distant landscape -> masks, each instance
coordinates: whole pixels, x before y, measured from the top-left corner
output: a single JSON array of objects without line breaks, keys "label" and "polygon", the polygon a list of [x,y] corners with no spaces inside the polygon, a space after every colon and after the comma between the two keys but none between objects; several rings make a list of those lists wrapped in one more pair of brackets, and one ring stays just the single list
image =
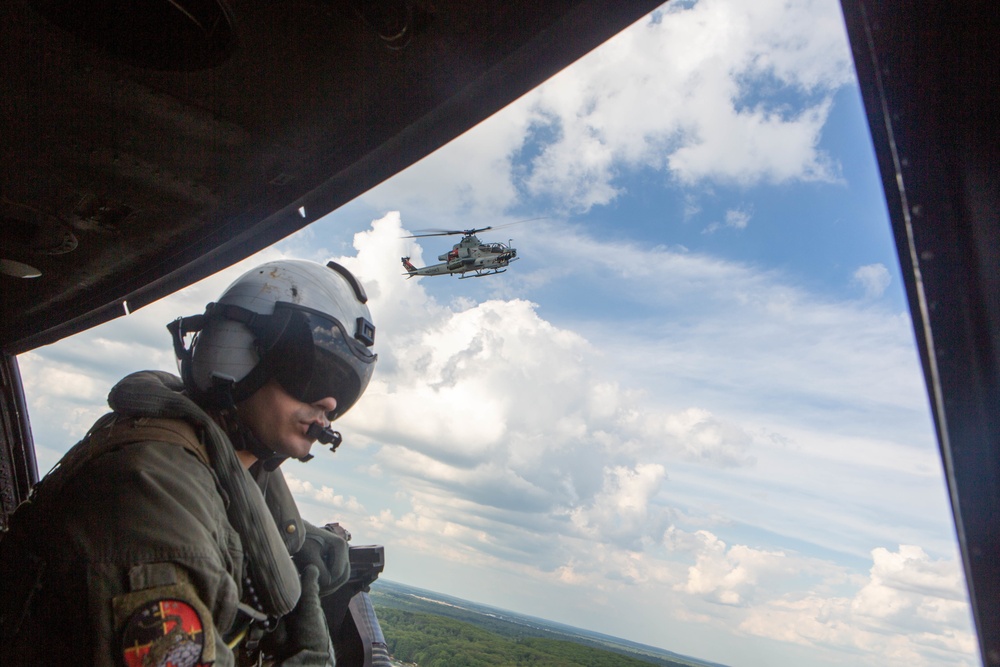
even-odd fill
[{"label": "distant landscape", "polygon": [[644,667],[651,665],[666,667],[725,667],[657,648],[483,605],[385,580],[379,580],[373,584],[370,594],[390,652],[397,663],[418,665],[422,667],[520,667]]}]

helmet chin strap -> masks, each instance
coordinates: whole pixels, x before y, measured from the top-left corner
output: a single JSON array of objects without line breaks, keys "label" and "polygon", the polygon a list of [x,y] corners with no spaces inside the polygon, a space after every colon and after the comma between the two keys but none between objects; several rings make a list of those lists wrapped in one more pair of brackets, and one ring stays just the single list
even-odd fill
[{"label": "helmet chin strap", "polygon": [[279,455],[259,441],[252,431],[240,422],[238,410],[234,404],[230,406],[216,411],[217,421],[230,440],[234,448],[238,451],[246,451],[253,455],[269,472],[275,469],[288,457]]},{"label": "helmet chin strap", "polygon": [[245,428],[239,428],[239,438],[241,441],[242,447],[236,444],[236,438],[233,438],[234,444],[238,448],[242,448],[248,451],[258,459],[265,470],[272,471],[279,467],[289,457],[278,454],[261,443],[249,429]]},{"label": "helmet chin strap", "polygon": [[238,408],[233,395],[233,387],[235,383],[232,378],[222,376],[218,374],[212,374],[213,386],[210,392],[216,404],[220,406],[217,413],[221,427],[229,437],[234,449],[246,451],[253,455],[267,471],[272,471],[281,465],[287,457],[278,454],[266,446],[241,422]]}]

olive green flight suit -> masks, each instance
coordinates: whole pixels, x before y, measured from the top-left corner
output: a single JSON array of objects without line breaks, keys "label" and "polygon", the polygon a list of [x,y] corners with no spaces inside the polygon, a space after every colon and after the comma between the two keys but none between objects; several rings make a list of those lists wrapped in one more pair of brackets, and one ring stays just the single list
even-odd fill
[{"label": "olive green flight suit", "polygon": [[[296,511],[268,511],[255,483],[246,471],[221,467],[212,457],[220,457],[228,442],[205,445],[206,435],[185,419],[129,416],[113,413],[104,417],[41,484],[34,498],[16,511],[11,530],[0,542],[0,664],[10,667],[17,665],[157,665],[230,667],[235,658],[224,637],[233,627],[241,598],[250,604],[265,585],[278,615],[290,612],[299,596],[297,575],[288,554],[301,546],[306,531]],[[151,373],[126,388],[143,400],[165,390],[177,392],[180,381],[165,373]],[[333,655],[305,649],[287,657],[282,665],[331,665]],[[255,553],[259,561],[273,561],[274,575],[256,575],[269,581],[250,583],[247,565]],[[246,493],[243,501],[243,535],[232,525],[234,496]],[[282,517],[286,547],[273,520],[282,514],[295,516]],[[220,480],[219,468],[226,470],[227,480]],[[346,573],[334,575],[342,584]]]}]

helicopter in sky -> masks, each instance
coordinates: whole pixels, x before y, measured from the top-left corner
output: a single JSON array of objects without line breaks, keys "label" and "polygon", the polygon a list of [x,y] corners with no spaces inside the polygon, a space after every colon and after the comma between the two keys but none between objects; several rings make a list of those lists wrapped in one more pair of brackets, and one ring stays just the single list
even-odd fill
[{"label": "helicopter in sky", "polygon": [[492,229],[491,225],[483,228],[462,230],[428,230],[424,233],[415,234],[403,238],[418,238],[436,236],[463,235],[462,239],[448,252],[437,257],[441,263],[418,268],[411,263],[409,256],[401,258],[407,277],[420,276],[449,275],[459,274],[460,278],[481,277],[505,272],[507,266],[518,258],[516,249],[508,243],[496,242],[484,243],[475,234]]}]

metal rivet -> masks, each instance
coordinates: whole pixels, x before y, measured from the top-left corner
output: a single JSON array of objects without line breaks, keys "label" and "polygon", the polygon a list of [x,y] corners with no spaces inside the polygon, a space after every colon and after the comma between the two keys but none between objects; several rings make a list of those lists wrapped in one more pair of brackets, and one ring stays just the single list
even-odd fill
[{"label": "metal rivet", "polygon": [[296,531],[296,525],[293,523],[289,523],[286,527],[286,532],[289,534],[294,534]]}]

